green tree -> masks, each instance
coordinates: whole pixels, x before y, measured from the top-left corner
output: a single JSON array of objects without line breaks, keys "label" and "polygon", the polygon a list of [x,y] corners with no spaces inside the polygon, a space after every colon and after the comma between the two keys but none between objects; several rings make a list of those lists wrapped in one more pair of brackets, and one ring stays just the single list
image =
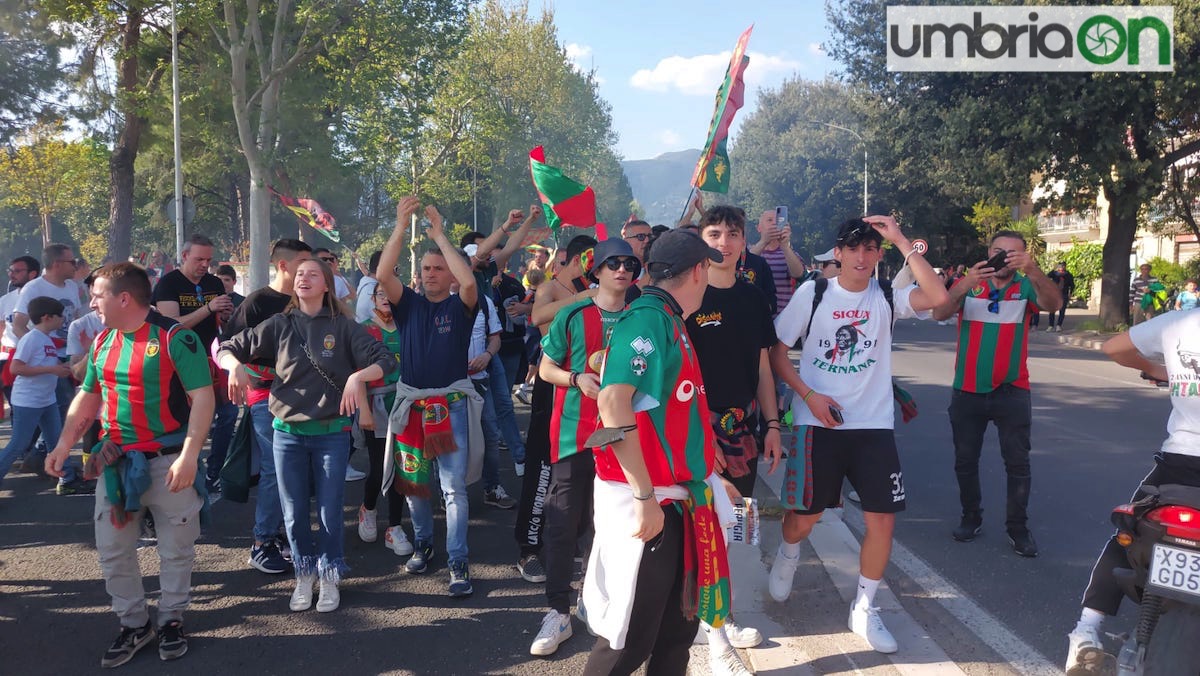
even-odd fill
[{"label": "green tree", "polygon": [[[10,206],[35,210],[39,218],[43,246],[53,241],[52,223],[55,217],[70,209],[85,210],[95,203],[96,187],[103,185],[104,167],[104,149],[97,144],[88,142],[69,142],[63,139],[58,126],[38,125],[29,132],[21,144],[0,156],[0,206]],[[73,232],[77,240],[87,233]]]},{"label": "green tree", "polygon": [[61,84],[64,74],[62,70],[61,50],[70,44],[67,36],[58,34],[52,27],[52,23],[45,13],[40,11],[35,0],[0,0],[0,142],[7,144],[34,118],[45,118],[51,106],[49,94]]}]

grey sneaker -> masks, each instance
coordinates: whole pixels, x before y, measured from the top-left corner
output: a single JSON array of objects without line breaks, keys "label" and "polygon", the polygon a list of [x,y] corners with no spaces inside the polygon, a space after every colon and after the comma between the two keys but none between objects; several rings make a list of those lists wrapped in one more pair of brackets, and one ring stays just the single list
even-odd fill
[{"label": "grey sneaker", "polygon": [[539,558],[535,553],[519,560],[517,564],[517,568],[523,579],[532,583],[544,583],[546,580],[546,572],[544,567]]},{"label": "grey sneaker", "polygon": [[498,485],[494,488],[485,492],[484,503],[498,508],[508,510],[516,506],[516,500],[509,496],[503,487]]},{"label": "grey sneaker", "polygon": [[122,627],[121,632],[117,638],[104,654],[101,663],[102,668],[112,668],[120,666],[130,661],[135,654],[152,641],[155,637],[156,633],[151,623],[148,622],[140,628],[128,627]]},{"label": "grey sneaker", "polygon": [[182,629],[182,621],[174,620],[159,628],[159,640],[158,644],[160,660],[167,661],[177,659],[186,654],[188,647],[187,639]]},{"label": "grey sneaker", "polygon": [[450,596],[458,598],[469,596],[473,593],[473,587],[471,583],[468,564],[464,561],[455,561],[450,563],[449,567],[450,571],[450,578],[448,590]]}]

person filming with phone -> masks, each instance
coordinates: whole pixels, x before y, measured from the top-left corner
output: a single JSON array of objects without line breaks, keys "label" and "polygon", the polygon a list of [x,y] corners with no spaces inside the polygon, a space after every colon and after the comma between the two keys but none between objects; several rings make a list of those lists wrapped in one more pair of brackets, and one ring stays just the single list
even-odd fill
[{"label": "person filming with phone", "polygon": [[[946,302],[949,295],[930,266],[891,216],[871,216],[846,220],[838,229],[834,255],[841,265],[840,276],[802,285],[775,323],[778,341],[770,352],[773,372],[793,389],[794,448],[787,462],[783,500],[789,511],[783,521],[783,539],[770,572],[768,585],[771,596],[782,603],[789,597],[799,560],[801,541],[807,537],[825,509],[839,505],[844,479],[848,478],[861,499],[866,528],[861,554],[858,590],[849,614],[848,627],[879,653],[895,653],[899,646],[883,623],[873,601],[890,556],[896,513],[905,509],[905,487],[895,440],[892,374],[892,326],[895,318],[929,318],[929,310]],[[898,248],[918,283],[893,290],[890,283],[871,277],[883,254],[884,239]],[[787,352],[800,338],[804,340],[798,373]]]},{"label": "person filming with phone", "polygon": [[775,296],[776,316],[785,309],[794,292],[796,280],[802,279],[805,275],[806,269],[804,262],[794,251],[791,244],[791,232],[787,206],[780,206],[772,210],[767,210],[762,213],[757,228],[760,235],[759,241],[750,248],[750,253],[758,255],[765,259],[770,269],[775,288]]}]

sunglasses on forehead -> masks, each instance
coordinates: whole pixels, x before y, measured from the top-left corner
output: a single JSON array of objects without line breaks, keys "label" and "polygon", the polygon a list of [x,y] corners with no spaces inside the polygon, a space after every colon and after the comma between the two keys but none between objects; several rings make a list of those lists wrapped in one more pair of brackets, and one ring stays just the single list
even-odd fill
[{"label": "sunglasses on forehead", "polygon": [[873,231],[873,227],[868,223],[864,221],[860,221],[850,230],[840,235],[837,239],[838,244],[851,246],[855,246],[865,238]]}]

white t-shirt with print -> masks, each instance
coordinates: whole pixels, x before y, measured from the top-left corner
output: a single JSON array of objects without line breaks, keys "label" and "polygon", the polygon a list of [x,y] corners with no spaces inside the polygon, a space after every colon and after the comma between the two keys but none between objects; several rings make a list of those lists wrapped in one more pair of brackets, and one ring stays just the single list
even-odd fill
[{"label": "white t-shirt with print", "polygon": [[[499,323],[496,307],[490,297],[484,294],[480,294],[480,298],[487,302],[486,312],[482,305],[477,313],[473,327],[468,352],[468,360],[473,359],[483,353],[487,348],[488,336],[501,332],[502,328]],[[472,380],[482,380],[488,378],[488,371],[484,370],[469,376]],[[485,326],[485,314],[486,316],[486,329]]]},{"label": "white t-shirt with print", "polygon": [[1192,310],[1169,312],[1132,327],[1129,332],[1131,340],[1140,353],[1152,359],[1162,355],[1168,374],[1172,410],[1167,425],[1168,436],[1161,448],[1162,452],[1196,457],[1200,457],[1200,308]]},{"label": "white t-shirt with print", "polygon": [[15,311],[28,315],[28,305],[33,298],[42,297],[50,297],[60,301],[64,305],[63,326],[53,335],[65,343],[68,337],[68,327],[73,320],[84,313],[80,305],[81,296],[79,285],[72,279],[68,279],[63,287],[58,287],[43,277],[38,277],[28,282],[21,290],[21,294]]},{"label": "white t-shirt with print", "polygon": [[[91,311],[71,322],[68,331],[68,336],[65,354],[69,357],[86,354],[94,340],[105,327],[98,315],[95,311]],[[84,334],[90,337],[89,343],[84,344],[82,338]]]},{"label": "white t-shirt with print", "polygon": [[[838,429],[894,429],[891,353],[892,345],[891,313],[885,295],[875,279],[871,279],[867,289],[853,293],[842,288],[836,277],[829,282],[811,323],[811,334],[803,335],[809,320],[816,283],[802,284],[774,323],[779,340],[788,346],[805,337],[799,371],[800,378],[817,392],[831,397],[841,405],[844,422]],[[893,290],[894,319],[929,318],[930,312],[915,312],[910,303],[910,295],[918,287],[911,285]],[[798,394],[793,400],[793,425],[821,426]]]},{"label": "white t-shirt with print", "polygon": [[[42,408],[57,405],[56,390],[59,378],[51,373],[32,376],[17,376],[13,385],[11,401],[13,406],[32,408]],[[30,366],[42,367],[56,365],[60,363],[57,347],[51,337],[37,329],[32,329],[21,338],[12,357]]]}]

